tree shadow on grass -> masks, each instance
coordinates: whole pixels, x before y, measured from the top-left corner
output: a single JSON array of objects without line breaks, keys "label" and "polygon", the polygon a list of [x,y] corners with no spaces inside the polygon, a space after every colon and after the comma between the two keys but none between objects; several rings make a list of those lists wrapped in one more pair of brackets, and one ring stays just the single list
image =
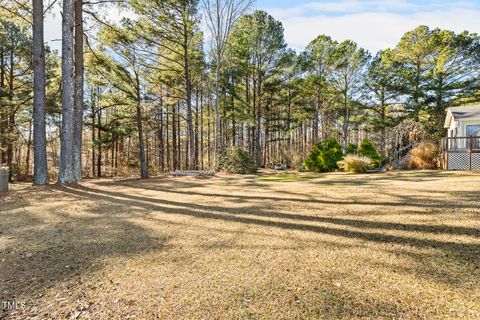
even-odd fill
[{"label": "tree shadow on grass", "polygon": [[[228,194],[228,190],[220,195],[196,193],[206,197],[222,196],[230,200],[240,199],[249,205],[242,208],[234,208],[218,204],[211,198],[206,204],[161,199],[137,195],[133,192],[111,191],[79,185],[68,187],[55,187],[51,189],[56,193],[40,201],[55,201],[57,197],[66,196],[74,204],[77,199],[93,200],[94,205],[81,209],[88,214],[79,218],[73,213],[69,215],[68,209],[56,206],[49,214],[55,217],[55,223],[49,225],[44,223],[41,216],[32,211],[19,212],[24,205],[18,203],[0,207],[9,209],[0,212],[5,219],[15,222],[1,225],[1,236],[10,238],[2,254],[7,260],[0,265],[2,272],[0,298],[8,300],[27,296],[35,298],[59,283],[74,281],[84,274],[101,270],[103,259],[111,257],[126,257],[164,249],[169,235],[154,235],[128,219],[137,216],[153,223],[169,223],[150,213],[154,212],[167,215],[193,217],[200,222],[219,221],[243,225],[248,232],[262,233],[266,236],[272,236],[271,228],[279,231],[288,230],[289,237],[301,237],[305,233],[349,239],[352,246],[365,245],[371,250],[383,250],[412,257],[418,264],[411,269],[407,268],[400,270],[407,274],[416,273],[420,276],[453,286],[460,287],[480,277],[477,267],[480,256],[480,246],[478,242],[450,241],[450,236],[480,237],[478,228],[445,226],[440,224],[419,224],[373,221],[360,218],[356,219],[334,216],[319,216],[277,212],[272,205],[281,206],[284,201],[302,201],[307,199],[267,197]],[[219,240],[209,244],[198,243],[199,249],[211,250],[235,246],[239,233],[226,240]],[[192,193],[190,183],[182,185],[181,189],[168,189],[173,184],[166,180],[162,186],[154,190],[188,195]],[[129,189],[137,187],[148,190],[155,180],[124,182]],[[197,225],[179,225],[185,228],[206,228],[204,223]],[[397,201],[390,201],[387,206],[397,206],[402,205]],[[333,200],[327,200],[330,204],[349,205]],[[276,250],[288,250],[294,247],[275,247]],[[254,243],[244,249],[260,247]],[[320,241],[312,246],[326,245]],[[436,237],[423,237],[426,233]],[[32,253],[30,257],[25,256],[27,252]],[[423,200],[417,199],[413,205]],[[366,201],[370,205],[380,205]],[[448,236],[441,239],[437,235]],[[325,310],[329,314],[337,312]],[[16,219],[20,215],[25,219]]]},{"label": "tree shadow on grass", "polygon": [[[444,209],[447,208],[458,208],[475,209],[479,208],[478,204],[467,201],[459,201],[445,200],[444,196],[449,192],[435,191],[438,197],[414,195],[402,195],[382,190],[382,194],[388,194],[392,197],[392,201],[382,201],[376,200],[374,196],[370,200],[349,198],[343,199],[338,199],[320,198],[311,194],[305,193],[281,191],[272,190],[272,195],[261,195],[248,193],[244,194],[209,192],[202,192],[191,190],[200,186],[207,188],[206,184],[190,185],[190,189],[187,181],[180,181],[180,187],[173,186],[170,181],[159,180],[155,179],[143,180],[134,184],[124,183],[123,185],[133,189],[140,189],[148,191],[157,191],[176,194],[201,196],[209,198],[215,197],[229,199],[235,203],[246,203],[254,201],[263,201],[288,202],[312,204],[337,205],[345,206],[350,205],[375,206],[396,207],[400,205],[407,205],[411,207]],[[102,184],[104,186],[111,186],[111,183]],[[470,196],[468,200],[476,200]],[[467,198],[467,192],[463,195]],[[269,187],[262,188],[263,191]]]},{"label": "tree shadow on grass", "polygon": [[[102,215],[78,216],[67,207],[51,206],[49,212],[41,214],[31,206],[25,210],[18,209],[28,204],[17,202],[0,206],[0,236],[7,241],[1,249],[0,271],[0,301],[25,301],[29,313],[38,306],[32,305],[32,301],[41,301],[41,297],[50,289],[61,283],[75,283],[86,273],[94,273],[103,269],[103,259],[114,257],[127,257],[161,249],[169,238],[160,235],[154,236],[143,228],[114,213],[123,210],[123,206],[113,203],[109,205],[110,211],[104,210]],[[59,199],[59,193],[39,198],[32,197],[32,201],[49,201],[54,202]],[[7,317],[12,312],[1,308],[0,318]],[[70,203],[74,204],[78,197],[72,196]],[[16,316],[22,318],[21,310],[16,312]],[[59,187],[52,187],[52,192]]]},{"label": "tree shadow on grass", "polygon": [[[230,208],[193,203],[188,203],[135,195],[126,195],[123,193],[80,187],[76,187],[76,191],[80,190],[97,195],[102,195],[121,198],[140,202],[145,204],[152,203],[196,210],[200,212],[223,213],[228,213],[243,216],[254,216],[270,218],[276,218],[302,222],[312,222],[327,223],[358,228],[392,230],[438,234],[463,235],[480,238],[480,229],[471,227],[439,225],[385,222],[329,216],[307,215],[303,214],[291,213],[274,212],[260,205],[254,206],[236,208],[228,207]],[[321,201],[321,203],[338,204],[352,204],[356,205],[360,204],[371,205],[386,205],[386,203],[350,202]],[[303,201],[306,199],[293,199],[270,197],[261,197],[262,200],[287,201]],[[420,206],[422,199],[416,201],[412,198],[407,198],[409,204],[413,206]],[[222,194],[228,197],[239,197],[246,200],[248,199],[253,200],[259,197],[238,196]],[[190,194],[218,197],[218,194],[207,194],[191,192],[185,192],[185,194]],[[166,210],[172,213],[178,212],[169,207],[161,209]],[[435,207],[440,207],[444,208],[448,205],[436,203]],[[397,206],[401,203],[395,202],[389,202],[388,205]],[[177,193],[175,190],[170,192]],[[139,202],[131,202],[134,204]]]},{"label": "tree shadow on grass", "polygon": [[[272,212],[270,208],[255,207],[247,208],[231,208],[173,201],[169,200],[151,198],[118,192],[86,188],[81,185],[74,188],[68,188],[63,191],[77,196],[90,197],[97,199],[127,206],[134,206],[169,214],[188,216],[215,221],[219,220],[248,225],[319,234],[358,240],[373,244],[402,246],[436,251],[431,255],[440,257],[447,262],[453,261],[464,265],[472,273],[468,274],[463,273],[450,277],[444,278],[445,270],[422,270],[422,276],[430,275],[438,281],[447,282],[453,285],[460,285],[465,278],[479,273],[475,266],[480,262],[480,244],[476,242],[463,242],[447,240],[423,236],[428,233],[450,237],[458,235],[473,237],[478,239],[480,232],[478,228],[400,223],[380,222],[358,219],[349,219],[333,217],[322,217]],[[393,234],[389,231],[408,232],[417,232],[419,235],[401,234]],[[356,229],[348,229],[344,227],[352,227]],[[423,257],[428,260],[429,256]]]}]

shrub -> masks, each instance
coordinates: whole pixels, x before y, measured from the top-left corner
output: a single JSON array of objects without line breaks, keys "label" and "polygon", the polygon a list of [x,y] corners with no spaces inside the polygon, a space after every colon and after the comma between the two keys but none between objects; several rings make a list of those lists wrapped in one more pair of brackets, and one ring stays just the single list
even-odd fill
[{"label": "shrub", "polygon": [[358,153],[358,149],[357,145],[351,143],[347,145],[345,152],[346,155],[351,154],[356,154]]},{"label": "shrub", "polygon": [[217,169],[221,171],[225,171],[229,173],[240,174],[248,174],[255,173],[257,169],[255,162],[246,151],[240,148],[236,147],[232,147],[227,149],[226,154],[221,158]]},{"label": "shrub", "polygon": [[367,139],[364,139],[358,149],[358,155],[370,158],[372,160],[372,164],[376,166],[378,166],[380,163],[381,158],[375,147],[371,141]]},{"label": "shrub", "polygon": [[300,162],[302,163],[298,163],[296,166],[296,170],[300,172],[305,172],[309,170],[306,167],[306,166],[305,162]]},{"label": "shrub", "polygon": [[291,167],[295,168],[299,171],[306,171],[306,169],[304,167],[304,163],[303,154],[294,152],[292,152],[291,165]]},{"label": "shrub", "polygon": [[326,172],[333,171],[338,168],[337,163],[338,161],[342,160],[343,156],[342,148],[340,144],[333,138],[326,140],[322,142],[316,143],[313,147],[311,152],[304,164],[304,166],[307,170],[319,172]]},{"label": "shrub", "polygon": [[440,152],[438,145],[430,142],[423,142],[414,147],[408,154],[408,164],[407,164],[410,169],[422,169],[420,170],[429,169],[434,169],[438,168]]},{"label": "shrub", "polygon": [[356,155],[347,155],[344,160],[338,161],[338,165],[343,171],[353,173],[365,173],[372,164],[372,160],[370,158]]}]

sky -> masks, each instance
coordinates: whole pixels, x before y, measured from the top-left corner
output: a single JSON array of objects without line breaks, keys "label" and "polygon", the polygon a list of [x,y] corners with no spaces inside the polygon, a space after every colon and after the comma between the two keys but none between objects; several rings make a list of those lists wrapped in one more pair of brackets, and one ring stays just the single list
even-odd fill
[{"label": "sky", "polygon": [[[466,30],[473,32],[480,33],[480,0],[470,1],[418,0],[342,0],[338,1],[328,0],[324,1],[284,0],[257,0],[254,5],[254,9],[261,9],[266,11],[276,19],[282,21],[285,31],[285,38],[288,46],[300,52],[312,40],[321,34],[326,34],[339,41],[349,39],[373,53],[386,48],[394,47],[404,33],[422,24],[434,28],[438,27],[459,32]],[[57,8],[56,13],[47,17],[45,23],[45,40],[55,49],[60,49],[61,27],[61,18]],[[118,16],[119,12],[113,11],[106,14],[111,18]]]}]

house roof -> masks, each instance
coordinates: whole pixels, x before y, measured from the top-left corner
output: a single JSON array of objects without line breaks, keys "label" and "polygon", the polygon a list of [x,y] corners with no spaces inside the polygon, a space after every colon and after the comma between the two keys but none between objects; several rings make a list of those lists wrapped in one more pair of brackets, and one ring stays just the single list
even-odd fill
[{"label": "house roof", "polygon": [[454,121],[464,119],[480,119],[480,104],[477,105],[462,106],[456,107],[451,107],[447,109],[447,115],[444,128],[445,127],[446,128],[450,127],[450,124],[452,120]]}]

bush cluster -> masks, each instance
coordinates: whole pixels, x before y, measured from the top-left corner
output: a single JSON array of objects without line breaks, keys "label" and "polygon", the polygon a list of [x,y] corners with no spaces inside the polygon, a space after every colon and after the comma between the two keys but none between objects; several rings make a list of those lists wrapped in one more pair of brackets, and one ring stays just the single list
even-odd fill
[{"label": "bush cluster", "polygon": [[[359,173],[364,172],[368,169],[379,166],[382,158],[376,149],[373,143],[367,139],[363,140],[360,146],[358,147],[354,144],[349,144],[343,153],[342,146],[333,138],[315,144],[312,149],[310,154],[306,160],[297,166],[297,171],[331,172],[339,168],[347,172],[354,172]],[[345,154],[346,156],[345,160],[343,160]]]},{"label": "bush cluster", "polygon": [[346,149],[345,152],[346,155],[353,154],[357,154],[358,152],[358,146],[355,144],[352,143],[348,144]]},{"label": "bush cluster", "polygon": [[247,174],[256,173],[257,169],[255,161],[250,157],[249,153],[242,149],[237,147],[231,147],[226,150],[226,154],[220,159],[219,164],[217,168],[218,171],[224,171],[229,173],[240,174]]},{"label": "bush cluster", "polygon": [[316,143],[313,147],[311,152],[308,158],[306,159],[303,167],[307,170],[318,172],[328,172],[333,171],[338,168],[337,162],[343,159],[343,153],[341,145],[333,138],[324,141]]},{"label": "bush cluster", "polygon": [[341,169],[346,172],[355,173],[364,173],[369,169],[372,164],[372,160],[371,159],[367,157],[350,154],[349,154],[342,160],[337,163],[340,169]]},{"label": "bush cluster", "polygon": [[378,166],[380,165],[381,157],[374,145],[370,140],[366,139],[364,139],[358,149],[358,155],[369,158],[372,160],[372,165],[374,166]]}]

